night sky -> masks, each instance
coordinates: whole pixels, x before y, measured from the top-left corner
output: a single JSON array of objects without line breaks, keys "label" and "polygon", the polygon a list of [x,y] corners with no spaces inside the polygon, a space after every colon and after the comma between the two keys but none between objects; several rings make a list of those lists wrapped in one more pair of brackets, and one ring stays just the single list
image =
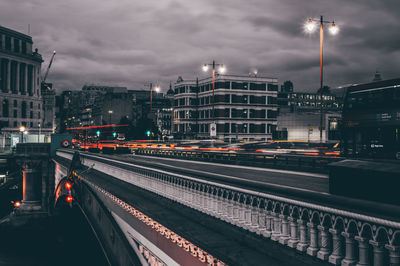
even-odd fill
[{"label": "night sky", "polygon": [[306,1],[286,0],[171,0],[115,0],[32,0],[28,1],[0,0],[0,25],[28,34],[28,23],[34,42],[34,48],[38,48],[45,60],[41,71],[46,68],[52,51],[56,50],[57,54],[47,81],[52,82],[58,91],[69,89],[78,90],[85,84],[96,84],[126,86],[130,89],[144,89],[143,84],[151,82],[160,84],[163,90],[167,91],[170,81],[175,82],[180,75],[185,79],[203,78],[207,76],[201,69],[202,64],[214,61],[226,64],[227,74],[247,75],[256,68],[260,76],[277,77],[280,84],[287,80],[293,81],[296,91],[315,91],[319,85],[319,31],[309,34],[304,32],[303,25],[309,17],[318,18],[322,14],[326,20],[334,20],[341,31],[335,36],[331,36],[326,29],[324,52],[324,83],[332,87],[353,83],[362,83],[371,81],[376,70],[380,71],[384,79],[399,77],[400,55],[400,2],[396,0],[335,0],[310,0]]}]

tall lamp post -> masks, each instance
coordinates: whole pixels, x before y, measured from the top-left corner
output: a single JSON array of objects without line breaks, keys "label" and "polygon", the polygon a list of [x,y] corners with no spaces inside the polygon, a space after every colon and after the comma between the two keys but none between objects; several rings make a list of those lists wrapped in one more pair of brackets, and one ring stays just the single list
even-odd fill
[{"label": "tall lamp post", "polygon": [[[153,87],[151,82],[150,85],[150,113],[152,109],[152,95]],[[154,87],[154,89],[156,93],[160,92],[160,85],[159,87],[158,85]]]},{"label": "tall lamp post", "polygon": [[204,64],[203,67],[203,71],[206,72],[208,71],[209,66],[212,66],[212,116],[214,123],[215,121],[215,82],[215,67],[218,66],[219,66],[219,73],[224,73],[226,70],[224,65],[222,64],[218,64],[213,60],[211,64]]},{"label": "tall lamp post", "polygon": [[21,143],[25,142],[23,140],[23,135],[26,129],[24,126],[21,126],[19,129],[19,130],[21,134]]},{"label": "tall lamp post", "polygon": [[111,125],[111,116],[113,112],[113,110],[108,110],[109,118],[109,125]]},{"label": "tall lamp post", "polygon": [[320,26],[320,80],[320,124],[319,128],[320,132],[320,141],[322,144],[322,140],[323,118],[323,43],[324,23],[328,23],[332,25],[329,29],[329,30],[332,35],[335,35],[338,31],[339,30],[334,21],[325,21],[321,15],[319,19],[315,19],[309,18],[308,21],[305,26],[306,30],[310,33],[314,31],[316,27],[315,22],[319,22]]}]

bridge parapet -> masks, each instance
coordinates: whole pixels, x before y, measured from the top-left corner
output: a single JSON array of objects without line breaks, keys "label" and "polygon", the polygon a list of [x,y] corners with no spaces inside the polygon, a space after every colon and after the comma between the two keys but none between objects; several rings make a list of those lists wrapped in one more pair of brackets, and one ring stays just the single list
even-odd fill
[{"label": "bridge parapet", "polygon": [[49,208],[49,200],[52,195],[54,181],[52,177],[54,171],[51,163],[50,152],[50,144],[46,143],[17,143],[16,154],[15,156],[17,163],[21,166],[23,175],[23,199],[20,208],[18,208],[17,213],[23,214],[24,213],[41,213],[47,215]]},{"label": "bridge parapet", "polygon": [[[220,182],[207,180],[150,167],[146,167],[114,159],[92,155],[82,154],[83,164],[144,189],[221,220],[292,248],[336,265],[370,265],[400,265],[400,224],[397,218],[377,217],[361,212],[356,212],[333,206],[332,202],[323,204],[327,196],[320,194],[321,203],[304,199],[280,195],[248,189],[238,185],[232,185],[227,182]],[[70,156],[70,151],[60,150],[56,154],[66,158]],[[314,199],[319,197],[313,194]],[[101,188],[106,193],[106,188]]]}]

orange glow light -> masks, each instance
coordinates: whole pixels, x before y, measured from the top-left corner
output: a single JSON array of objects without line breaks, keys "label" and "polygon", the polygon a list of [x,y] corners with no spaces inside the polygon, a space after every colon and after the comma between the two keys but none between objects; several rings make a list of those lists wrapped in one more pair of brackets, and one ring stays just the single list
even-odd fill
[{"label": "orange glow light", "polygon": [[71,196],[67,196],[66,199],[67,202],[70,203],[73,201],[73,197]]},{"label": "orange glow light", "polygon": [[67,182],[66,184],[65,182],[65,186],[69,191],[71,189],[72,185],[71,183]]},{"label": "orange glow light", "polygon": [[21,206],[21,203],[18,201],[14,203],[14,207],[18,208],[19,207]]}]

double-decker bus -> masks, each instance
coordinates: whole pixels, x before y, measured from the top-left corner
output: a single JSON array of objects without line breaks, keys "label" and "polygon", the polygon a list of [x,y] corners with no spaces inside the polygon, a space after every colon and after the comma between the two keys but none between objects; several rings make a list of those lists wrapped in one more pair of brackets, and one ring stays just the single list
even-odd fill
[{"label": "double-decker bus", "polygon": [[344,156],[349,157],[383,158],[392,159],[400,159],[400,78],[350,86],[347,90],[344,102],[342,117],[342,152]]}]

